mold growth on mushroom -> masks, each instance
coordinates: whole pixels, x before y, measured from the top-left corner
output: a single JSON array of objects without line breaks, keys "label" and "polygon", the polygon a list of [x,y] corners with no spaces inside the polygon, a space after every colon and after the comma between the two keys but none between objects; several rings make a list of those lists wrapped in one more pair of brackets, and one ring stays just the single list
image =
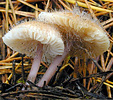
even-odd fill
[{"label": "mold growth on mushroom", "polygon": [[54,71],[54,73],[58,65],[61,63],[68,53],[70,53],[72,57],[73,56],[78,55],[76,56],[83,57],[84,55],[86,56],[90,56],[86,54],[85,49],[94,57],[99,55],[106,51],[109,47],[110,41],[109,43],[109,39],[99,23],[95,23],[95,20],[93,20],[86,15],[86,14],[78,12],[75,13],[71,11],[71,12],[63,10],[62,11],[48,12],[41,12],[38,17],[38,20],[54,26],[55,27],[57,27],[62,35],[62,37],[64,41],[65,47],[63,55],[62,54],[59,58],[58,55],[51,64],[50,66],[42,78],[37,85],[42,87],[45,80],[47,85],[50,79],[50,78],[53,74],[53,72],[51,75],[51,71]]},{"label": "mold growth on mushroom", "polygon": [[[60,33],[61,31],[65,44],[68,38],[68,41],[72,42],[71,53],[72,51],[74,52],[75,50],[75,55],[76,55],[80,56],[84,54],[86,55],[89,56],[86,54],[85,53],[83,49],[82,51],[80,47],[85,48],[90,52],[93,57],[97,56],[101,54],[106,51],[109,47],[110,42],[106,34],[101,26],[96,20],[92,19],[90,15],[83,11],[81,13],[79,9],[75,10],[74,8],[74,11],[69,11],[65,10],[52,12],[41,12],[38,17],[38,20],[46,23],[56,25],[57,29],[58,27],[60,31]],[[98,50],[96,49],[97,47],[98,49]],[[80,50],[77,50],[78,49]]]},{"label": "mold growth on mushroom", "polygon": [[30,73],[29,72],[28,79],[29,81],[34,82],[37,75],[37,73],[40,67],[40,64],[41,60],[45,60],[42,58],[44,58],[49,62],[50,62],[58,55],[62,55],[64,51],[64,43],[60,34],[58,30],[54,27],[50,25],[48,25],[42,22],[34,21],[30,21],[28,22],[22,23],[16,26],[9,31],[3,38],[4,43],[8,46],[14,50],[19,52],[20,53],[27,54],[25,55],[30,56],[34,58]]},{"label": "mold growth on mushroom", "polygon": [[52,27],[49,25],[47,25],[42,22],[33,21],[29,21],[29,22],[22,23],[16,26],[3,37],[3,39],[4,43],[5,43],[11,48],[14,50],[19,52],[22,53],[26,54],[28,56],[34,57],[36,55],[37,47],[38,43],[40,42],[45,45],[43,48],[43,54],[44,52],[43,56],[47,57],[48,59],[48,57],[52,59],[53,58],[57,55],[62,55],[64,48],[64,46],[63,45],[59,45],[59,43],[63,44],[63,42],[61,38],[61,36],[57,29],[53,27]]},{"label": "mold growth on mushroom", "polygon": [[89,56],[85,53],[84,49],[87,49],[91,56],[97,56],[101,54],[106,51],[109,47],[110,42],[106,34],[99,23],[95,22],[96,21],[87,16],[87,14],[83,12],[78,11],[72,12],[64,10],[61,11],[49,12],[42,12],[40,13],[37,21],[32,21],[23,23],[16,26],[3,37],[3,41],[9,46],[13,49],[21,53],[24,53],[35,58],[34,59],[28,78],[31,82],[34,82],[38,71],[40,66],[41,59],[44,59],[44,61],[52,62],[51,63],[45,74],[37,84],[38,86],[42,87],[44,83],[45,80],[47,85],[52,77],[55,73],[58,67],[68,54],[74,56],[76,55],[81,57],[81,56],[85,55]]}]

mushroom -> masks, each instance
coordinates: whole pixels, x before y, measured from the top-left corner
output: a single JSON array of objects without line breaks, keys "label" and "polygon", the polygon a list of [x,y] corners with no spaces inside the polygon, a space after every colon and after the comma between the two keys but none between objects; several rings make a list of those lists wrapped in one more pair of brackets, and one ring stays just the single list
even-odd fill
[{"label": "mushroom", "polygon": [[[98,23],[93,19],[86,13],[85,12],[81,12],[78,10],[72,12],[64,10],[64,11],[46,12],[41,12],[38,17],[38,20],[52,25],[58,28],[61,34],[65,44],[65,49],[63,55],[60,56],[60,58],[62,58],[61,62],[65,56],[66,52],[68,52],[73,56],[78,55],[76,56],[83,57],[83,55],[84,55],[88,57],[89,56],[85,53],[85,49],[86,50],[90,53],[92,57],[95,57],[101,54],[106,51],[109,47],[110,44],[108,36],[106,34],[99,23]],[[38,86],[42,86],[42,84],[47,77],[47,75],[45,75],[52,72],[46,72],[48,73],[45,73],[42,79],[37,84]],[[58,65],[60,61],[58,61],[56,65],[56,66]],[[53,66],[52,62],[50,66]]]},{"label": "mushroom", "polygon": [[71,12],[64,10],[64,11],[46,12],[41,12],[38,17],[38,20],[46,23],[56,25],[57,28],[59,28],[65,43],[70,42],[72,42],[73,47],[72,45],[71,47],[73,48],[70,50],[73,54],[72,50],[74,50],[76,55],[80,56],[84,54],[84,50],[80,50],[80,49],[85,48],[90,52],[93,57],[95,57],[101,54],[107,50],[108,50],[110,44],[109,39],[104,30],[101,26],[100,24],[90,17],[90,15],[84,12],[80,12],[78,9],[75,11]]},{"label": "mushroom", "polygon": [[20,53],[25,54],[34,58],[32,66],[29,74],[27,80],[34,82],[36,78],[36,76],[40,66],[41,59],[45,61],[51,62],[57,55],[59,56],[63,54],[64,50],[64,44],[61,36],[58,30],[54,27],[50,25],[48,25],[42,22],[34,21],[28,21],[30,22],[25,22],[18,25],[13,28],[2,38],[5,44],[11,48],[12,49],[19,52]]}]

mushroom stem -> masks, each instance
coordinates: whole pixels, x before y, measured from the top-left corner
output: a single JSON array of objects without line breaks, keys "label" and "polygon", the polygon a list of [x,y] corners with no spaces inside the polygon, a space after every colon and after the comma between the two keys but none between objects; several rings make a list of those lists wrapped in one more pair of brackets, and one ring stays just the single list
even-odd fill
[{"label": "mushroom stem", "polygon": [[27,79],[28,80],[34,83],[37,75],[38,70],[39,70],[42,56],[43,45],[40,43],[39,42],[37,50],[36,55],[34,58],[30,72]]},{"label": "mushroom stem", "polygon": [[46,81],[46,85],[48,85],[49,82],[52,77],[55,73],[57,69],[57,66],[59,66],[69,52],[70,48],[69,50],[70,46],[69,45],[69,47],[65,47],[63,55],[60,55],[56,56],[56,57],[51,64],[42,78],[37,84],[37,86],[42,87],[43,87],[44,83],[44,81]]}]

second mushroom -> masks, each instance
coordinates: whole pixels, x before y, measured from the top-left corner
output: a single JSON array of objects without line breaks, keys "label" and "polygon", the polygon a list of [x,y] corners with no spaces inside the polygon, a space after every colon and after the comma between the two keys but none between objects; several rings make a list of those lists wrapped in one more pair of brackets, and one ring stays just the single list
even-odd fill
[{"label": "second mushroom", "polygon": [[[65,56],[66,52],[70,52],[68,53],[72,56],[78,56],[82,58],[83,56],[88,57],[90,53],[90,56],[94,57],[98,56],[107,50],[109,49],[110,43],[109,39],[104,30],[101,26],[99,22],[98,22],[90,16],[90,15],[83,11],[81,12],[78,8],[74,8],[73,11],[61,10],[63,11],[46,12],[41,12],[38,17],[38,20],[54,26],[57,27],[62,35],[62,37],[64,41],[65,46],[65,50],[62,56],[61,57]],[[43,77],[39,83],[37,83],[38,86],[42,86],[42,84],[47,76],[49,72],[46,72]],[[56,65],[60,64],[59,63],[58,61]],[[86,53],[86,51],[87,49],[88,53]],[[52,64],[49,66],[53,66]],[[56,67],[55,64],[54,67]]]}]

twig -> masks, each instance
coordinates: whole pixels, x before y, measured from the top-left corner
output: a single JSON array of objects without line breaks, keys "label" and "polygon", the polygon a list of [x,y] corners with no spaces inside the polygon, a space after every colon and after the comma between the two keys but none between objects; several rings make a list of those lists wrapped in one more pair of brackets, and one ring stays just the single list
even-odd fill
[{"label": "twig", "polygon": [[41,9],[37,8],[31,4],[26,2],[22,0],[16,0],[34,9],[38,11],[44,11]]},{"label": "twig", "polygon": [[[28,17],[33,17],[34,19],[35,15],[35,14],[30,12],[20,11],[15,11],[15,15],[16,14]],[[5,12],[5,10],[4,9],[0,9],[0,12]],[[12,11],[10,10],[7,11],[10,13],[12,13]]]},{"label": "twig", "polygon": [[[17,57],[15,58],[8,59],[4,60],[1,60],[0,63],[9,62],[15,60],[21,60],[21,57]],[[24,59],[32,59],[29,57],[24,57]]]},{"label": "twig", "polygon": [[16,79],[15,66],[15,60],[13,61],[12,74],[12,80],[13,78],[12,84],[15,85],[16,83]]},{"label": "twig", "polygon": [[9,57],[8,56],[7,60],[12,58],[18,55],[20,53],[17,52],[15,53]]},{"label": "twig", "polygon": [[14,23],[15,25],[17,21],[16,20],[16,16],[14,8],[11,0],[9,0],[9,1],[11,8],[14,19]]},{"label": "twig", "polygon": [[59,0],[59,1],[64,7],[70,11],[72,11],[72,9],[67,6],[62,0]]},{"label": "twig", "polygon": [[22,80],[25,81],[25,76],[24,65],[24,60],[23,62],[24,58],[23,60],[24,55],[22,55]]},{"label": "twig", "polygon": [[51,0],[48,0],[47,3],[46,7],[45,8],[45,12],[49,11],[48,10],[49,5],[50,1]]}]

